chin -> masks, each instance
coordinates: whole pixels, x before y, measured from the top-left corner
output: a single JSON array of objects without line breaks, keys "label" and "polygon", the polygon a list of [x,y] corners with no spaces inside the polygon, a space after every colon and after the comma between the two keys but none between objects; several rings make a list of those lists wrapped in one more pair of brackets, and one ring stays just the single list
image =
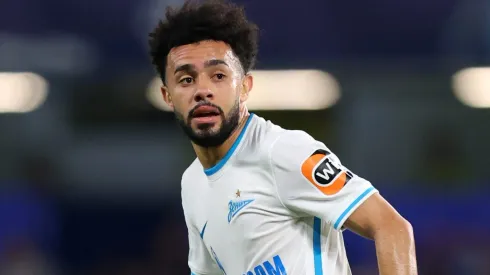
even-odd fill
[{"label": "chin", "polygon": [[219,131],[219,128],[213,127],[209,127],[211,128],[199,129],[194,130],[194,134],[197,136],[204,137],[212,137],[217,135]]},{"label": "chin", "polygon": [[199,124],[198,124],[194,127],[194,131],[197,133],[205,133],[212,132],[214,133],[218,132],[221,126],[221,123],[201,123]]}]

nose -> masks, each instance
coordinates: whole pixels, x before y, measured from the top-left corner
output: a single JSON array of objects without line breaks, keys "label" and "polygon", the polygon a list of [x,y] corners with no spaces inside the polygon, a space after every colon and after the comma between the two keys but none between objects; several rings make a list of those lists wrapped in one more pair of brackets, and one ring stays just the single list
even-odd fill
[{"label": "nose", "polygon": [[194,97],[195,102],[206,101],[213,99],[214,95],[214,94],[210,88],[206,83],[202,83],[205,81],[199,81],[198,84]]}]

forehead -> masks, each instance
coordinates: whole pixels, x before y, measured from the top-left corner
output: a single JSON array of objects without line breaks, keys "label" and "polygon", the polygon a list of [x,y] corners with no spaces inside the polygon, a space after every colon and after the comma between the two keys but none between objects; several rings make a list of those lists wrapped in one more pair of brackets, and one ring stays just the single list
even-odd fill
[{"label": "forehead", "polygon": [[186,64],[191,64],[200,69],[206,61],[216,59],[224,60],[228,65],[238,65],[240,62],[229,45],[220,41],[202,41],[197,43],[179,46],[172,49],[169,53],[167,59],[167,67],[170,68]]}]

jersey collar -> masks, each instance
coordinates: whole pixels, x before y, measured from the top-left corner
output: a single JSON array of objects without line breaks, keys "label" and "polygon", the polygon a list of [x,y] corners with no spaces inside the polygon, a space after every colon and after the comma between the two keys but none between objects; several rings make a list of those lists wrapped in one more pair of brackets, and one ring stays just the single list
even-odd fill
[{"label": "jersey collar", "polygon": [[225,155],[217,164],[210,168],[204,170],[204,173],[208,176],[212,176],[212,175],[217,173],[227,162],[233,154],[237,148],[243,138],[244,135],[254,115],[255,114],[251,113],[248,118],[242,130],[237,138],[234,142],[231,147]]}]

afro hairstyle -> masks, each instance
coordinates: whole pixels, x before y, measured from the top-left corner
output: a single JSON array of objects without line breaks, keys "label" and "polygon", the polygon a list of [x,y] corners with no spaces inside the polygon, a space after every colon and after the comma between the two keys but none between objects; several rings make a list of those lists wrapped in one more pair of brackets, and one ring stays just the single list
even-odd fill
[{"label": "afro hairstyle", "polygon": [[221,41],[230,46],[234,53],[238,58],[245,73],[248,73],[254,67],[258,49],[258,27],[253,23],[248,21],[245,14],[244,8],[235,4],[222,0],[207,0],[199,2],[192,0],[187,0],[182,7],[178,8],[168,7],[165,14],[166,20],[160,20],[155,28],[149,35],[150,54],[152,62],[163,82],[166,83],[165,75],[165,71],[167,63],[167,57],[172,48],[184,45],[192,44],[207,40]]}]

